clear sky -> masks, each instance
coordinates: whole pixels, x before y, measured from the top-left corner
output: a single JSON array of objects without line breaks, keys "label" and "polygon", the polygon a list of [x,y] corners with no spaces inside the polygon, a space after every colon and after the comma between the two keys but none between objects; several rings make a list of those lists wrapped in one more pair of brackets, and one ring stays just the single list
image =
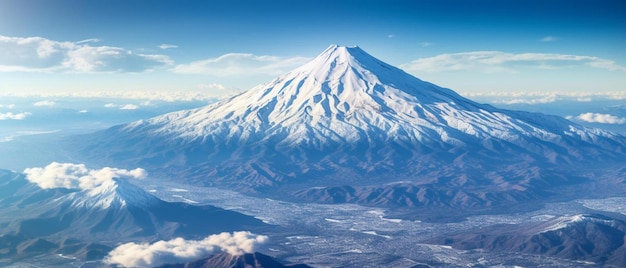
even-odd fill
[{"label": "clear sky", "polygon": [[300,65],[320,53],[331,44],[359,46],[369,53],[422,79],[462,92],[591,92],[626,91],[626,0],[590,0],[455,0],[385,0],[250,1],[142,0],[1,0],[0,5],[0,94],[60,92],[155,91],[203,91],[209,94],[227,94],[263,83]]}]

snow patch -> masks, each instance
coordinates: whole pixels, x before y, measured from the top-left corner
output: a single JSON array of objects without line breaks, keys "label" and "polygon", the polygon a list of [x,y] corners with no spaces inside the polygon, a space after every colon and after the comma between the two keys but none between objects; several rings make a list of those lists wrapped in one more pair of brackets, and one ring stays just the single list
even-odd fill
[{"label": "snow patch", "polygon": [[576,215],[563,217],[559,217],[552,221],[552,225],[549,226],[543,229],[543,230],[539,232],[542,233],[559,230],[567,227],[574,223],[581,222],[585,220],[586,218],[584,215],[580,214]]},{"label": "snow patch", "polygon": [[360,233],[371,235],[383,237],[389,239],[393,238],[392,237],[387,235],[383,235],[379,234],[375,231],[363,231]]}]

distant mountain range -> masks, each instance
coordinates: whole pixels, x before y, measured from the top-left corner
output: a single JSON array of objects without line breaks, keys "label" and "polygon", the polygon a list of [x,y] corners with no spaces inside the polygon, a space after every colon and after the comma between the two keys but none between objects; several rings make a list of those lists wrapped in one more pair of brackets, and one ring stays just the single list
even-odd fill
[{"label": "distant mountain range", "polygon": [[606,187],[625,177],[626,138],[603,130],[587,128],[557,116],[500,109],[471,101],[452,91],[418,79],[373,57],[358,47],[345,47],[333,45],[310,62],[264,85],[257,86],[241,94],[205,107],[172,113],[115,127],[93,134],[72,138],[71,149],[88,162],[133,168],[141,167],[164,177],[174,177],[187,183],[221,187],[274,198],[331,203],[352,202],[367,205],[395,207],[448,207],[461,208],[503,206],[557,195],[561,198],[593,194],[590,190],[580,192],[570,185],[590,184],[590,188],[625,192],[623,188]]},{"label": "distant mountain range", "polygon": [[605,265],[614,265],[620,267],[626,267],[626,223],[622,220],[617,219],[602,215],[595,214],[591,215],[578,215],[558,217],[547,221],[529,224],[507,225],[494,226],[477,230],[471,230],[458,234],[435,239],[430,242],[452,246],[461,249],[485,249],[491,251],[501,251],[529,253],[539,255],[558,257],[568,259],[592,262]]}]

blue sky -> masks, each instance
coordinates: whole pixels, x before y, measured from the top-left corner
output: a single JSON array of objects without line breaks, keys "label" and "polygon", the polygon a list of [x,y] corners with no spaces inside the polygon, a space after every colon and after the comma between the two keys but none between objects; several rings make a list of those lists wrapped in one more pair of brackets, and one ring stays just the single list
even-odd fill
[{"label": "blue sky", "polygon": [[590,94],[609,91],[626,92],[626,1],[545,0],[515,1],[478,0],[386,1],[250,1],[72,0],[2,0],[0,4],[0,94],[38,94],[54,92],[90,92],[96,95],[103,92],[128,91],[202,92],[217,96],[248,89],[296,67],[320,53],[331,44],[358,45],[369,53],[422,79],[462,92],[574,92]]}]

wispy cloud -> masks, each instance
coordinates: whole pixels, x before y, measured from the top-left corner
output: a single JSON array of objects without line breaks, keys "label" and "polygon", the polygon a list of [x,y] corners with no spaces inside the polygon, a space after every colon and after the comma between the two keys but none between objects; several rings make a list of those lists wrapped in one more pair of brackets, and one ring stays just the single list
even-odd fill
[{"label": "wispy cloud", "polygon": [[568,101],[587,102],[599,100],[626,100],[626,92],[622,91],[616,92],[537,92],[508,92],[501,91],[497,92],[461,92],[460,94],[469,98],[485,98],[489,99],[491,103],[504,104],[510,105],[513,104],[541,104],[550,103],[558,101]]},{"label": "wispy cloud", "polygon": [[177,45],[169,44],[160,44],[162,45],[158,45],[157,47],[163,50],[174,49],[174,48],[178,48],[178,46]]},{"label": "wispy cloud", "polygon": [[473,52],[469,52],[449,54],[443,54],[431,57],[418,59],[406,64],[401,65],[405,70],[431,72],[456,71],[468,70],[492,73],[497,72],[517,73],[520,66],[533,66],[537,68],[557,68],[561,65],[581,65],[593,68],[603,69],[611,71],[626,71],[626,67],[622,66],[611,60],[590,56],[585,56],[562,54],[538,53],[508,53],[497,51],[477,51]]},{"label": "wispy cloud", "polygon": [[53,101],[49,100],[42,100],[44,101],[40,101],[33,103],[33,106],[42,107],[52,107],[56,105],[57,104]]},{"label": "wispy cloud", "polygon": [[389,38],[395,38],[395,35],[394,34],[390,34],[386,36]]},{"label": "wispy cloud", "polygon": [[574,120],[573,119],[591,123],[612,124],[626,124],[626,118],[622,117],[615,116],[610,114],[592,113],[583,113],[579,115],[574,117],[575,116],[568,116],[567,119],[572,120]]},{"label": "wispy cloud", "polygon": [[230,94],[229,90],[221,90],[208,86],[198,85],[198,90],[172,91],[152,91],[148,90],[144,91],[140,90],[130,91],[79,91],[57,92],[39,92],[35,93],[31,92],[0,92],[0,96],[21,97],[44,98],[61,98],[65,97],[86,98],[104,98],[142,100],[156,100],[169,102],[182,101],[213,101]]},{"label": "wispy cloud", "polygon": [[224,252],[233,255],[240,255],[257,251],[259,246],[265,244],[268,240],[267,236],[253,234],[249,232],[242,231],[231,233],[226,232],[209,236],[201,240],[188,240],[181,238],[177,238],[166,241],[162,240],[151,244],[145,243],[128,243],[120,245],[111,251],[105,259],[105,262],[109,264],[117,264],[127,267],[154,267],[174,263],[182,263],[205,258],[218,253]]},{"label": "wispy cloud", "polygon": [[15,114],[11,112],[7,112],[9,113],[0,113],[0,121],[7,120],[22,120],[26,118],[28,116],[32,114],[28,112],[17,113]]},{"label": "wispy cloud", "polygon": [[102,46],[93,46],[89,44],[99,41],[98,39],[89,39],[76,42],[56,41],[40,37],[9,37],[0,35],[0,72],[70,72],[87,73],[110,72],[142,72],[173,64],[172,60],[167,56],[163,55],[135,53],[120,47]]},{"label": "wispy cloud", "polygon": [[558,41],[560,38],[553,36],[546,36],[542,38],[539,40],[542,42],[551,42]]},{"label": "wispy cloud", "polygon": [[102,40],[95,38],[90,38],[92,39],[87,39],[76,42],[74,43],[78,44],[93,43],[101,42],[100,41]]},{"label": "wispy cloud", "polygon": [[9,104],[3,105],[5,104],[0,104],[0,108],[4,108],[11,109],[15,108],[15,104]]},{"label": "wispy cloud", "polygon": [[27,180],[38,185],[42,189],[58,188],[77,189],[83,190],[96,188],[106,182],[116,178],[132,178],[141,179],[147,176],[146,171],[140,168],[130,170],[107,167],[100,169],[88,169],[84,164],[62,163],[53,162],[45,167],[26,168],[23,173],[25,174]]},{"label": "wispy cloud", "polygon": [[217,57],[175,66],[171,71],[182,74],[202,74],[220,76],[251,75],[255,74],[278,75],[297,67],[307,62],[311,58],[299,57],[284,58],[273,56],[259,56],[251,54],[241,53],[230,53]]}]

